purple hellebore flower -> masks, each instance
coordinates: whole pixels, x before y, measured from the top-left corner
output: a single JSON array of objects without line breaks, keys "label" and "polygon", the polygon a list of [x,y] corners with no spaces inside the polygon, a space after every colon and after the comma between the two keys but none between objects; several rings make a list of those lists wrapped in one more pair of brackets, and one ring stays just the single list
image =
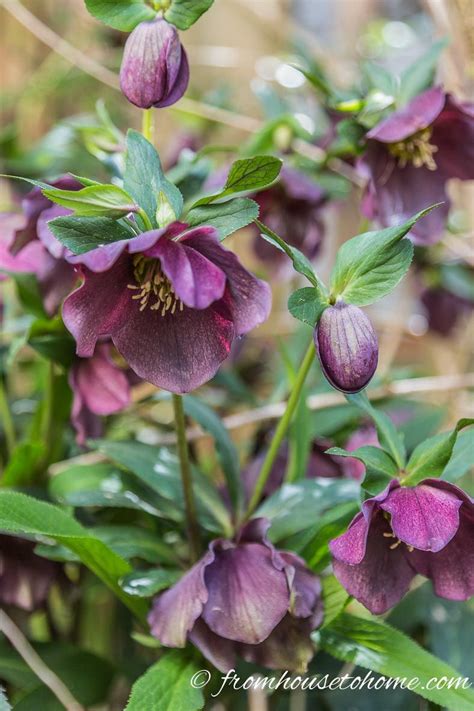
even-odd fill
[{"label": "purple hellebore flower", "polygon": [[236,656],[267,667],[303,671],[314,654],[310,633],[322,622],[321,582],[306,566],[303,560],[293,553],[277,551],[265,536],[271,522],[260,517],[249,522],[243,527],[235,541],[220,539],[211,542],[208,551],[178,583],[155,598],[149,620],[152,634],[168,647],[184,647],[188,639],[220,670],[227,671],[235,666]]},{"label": "purple hellebore flower", "polygon": [[472,311],[474,304],[472,301],[457,295],[446,289],[441,286],[426,288],[421,295],[421,302],[426,312],[429,328],[442,336],[449,336],[455,328],[459,320],[463,315]]},{"label": "purple hellebore flower", "polygon": [[159,387],[179,394],[193,390],[213,377],[222,361],[228,356],[233,338],[242,335],[267,319],[271,305],[271,293],[267,284],[257,279],[242,267],[236,255],[220,246],[216,229],[207,226],[186,230],[186,225],[174,223],[166,228],[150,231],[133,238],[108,245],[81,255],[79,270],[84,278],[83,284],[66,299],[63,309],[64,323],[76,339],[78,356],[92,357],[98,337],[110,336],[116,348],[136,374]]},{"label": "purple hellebore flower", "polygon": [[440,202],[445,203],[416,224],[410,233],[415,243],[425,245],[437,242],[441,237],[451,203],[445,189],[449,178],[465,180],[474,179],[474,104],[460,102],[437,86],[427,90],[410,101],[408,105],[390,115],[367,133],[367,149],[359,162],[360,170],[369,180],[363,206],[363,213],[370,219],[377,218],[385,226],[399,224],[431,203]]},{"label": "purple hellebore flower", "polygon": [[[345,444],[344,448],[348,451],[353,451],[363,446],[374,446],[379,447],[380,445],[375,427],[370,426],[360,428],[353,432]],[[341,457],[341,465],[346,476],[353,479],[360,481],[364,478],[366,468],[363,462],[355,458],[347,457]]]},{"label": "purple hellebore flower", "polygon": [[76,358],[69,373],[69,383],[73,393],[73,402],[71,416],[72,421],[77,433],[76,440],[78,444],[84,445],[87,438],[100,436],[101,430],[101,425],[99,417],[115,413],[124,409],[130,404],[130,384],[126,374],[111,358],[110,343],[101,343],[96,346],[94,355],[88,359]]},{"label": "purple hellebore flower", "polygon": [[[324,233],[324,227],[321,217],[321,210],[327,199],[325,192],[308,176],[300,171],[284,166],[281,171],[278,184],[255,195],[254,199],[259,204],[261,220],[288,243],[303,252],[309,259],[313,259],[319,251]],[[291,270],[289,260],[285,254],[261,238],[259,233],[255,236],[254,247],[256,255],[263,261],[282,270]]]},{"label": "purple hellebore flower", "polygon": [[12,605],[28,611],[33,611],[39,607],[45,602],[52,584],[59,578],[61,569],[58,564],[34,554],[35,543],[8,535],[0,535],[0,605]]},{"label": "purple hellebore flower", "polygon": [[363,503],[361,513],[357,514],[344,534],[330,542],[330,549],[333,556],[334,573],[346,590],[375,614],[381,614],[395,605],[407,591],[414,576],[420,574],[430,579],[438,596],[453,600],[465,600],[474,594],[474,502],[466,493],[451,483],[437,479],[427,479],[413,487],[401,486],[398,480],[392,480],[384,491]]},{"label": "purple hellebore flower", "polygon": [[123,93],[130,102],[143,109],[167,107],[177,102],[185,92],[189,81],[189,67],[186,53],[181,44],[177,30],[163,18],[158,18],[152,21],[141,22],[132,32],[126,41],[120,73],[120,85]]},{"label": "purple hellebore flower", "polygon": [[324,374],[331,385],[342,392],[351,393],[358,392],[366,386],[373,376],[377,366],[378,358],[378,343],[376,334],[369,319],[361,309],[353,305],[340,301],[334,305],[326,307],[315,329],[314,338],[319,359]]}]

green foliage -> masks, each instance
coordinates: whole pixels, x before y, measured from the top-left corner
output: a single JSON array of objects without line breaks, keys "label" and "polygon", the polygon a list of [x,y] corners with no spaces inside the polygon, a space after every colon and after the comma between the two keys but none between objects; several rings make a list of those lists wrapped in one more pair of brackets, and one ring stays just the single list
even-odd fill
[{"label": "green foliage", "polygon": [[399,106],[403,106],[416,96],[430,87],[433,83],[437,64],[441,53],[447,45],[449,41],[445,38],[437,41],[432,46],[425,54],[414,62],[401,74],[397,102]]},{"label": "green foliage", "polygon": [[120,582],[122,589],[129,595],[148,598],[169,587],[175,583],[182,575],[181,571],[173,569],[173,570],[161,568],[155,568],[148,570],[135,570],[124,577]]},{"label": "green foliage", "polygon": [[398,477],[399,471],[393,459],[384,450],[373,446],[367,445],[359,448],[353,451],[349,451],[336,447],[328,449],[326,453],[328,454],[359,459],[366,467],[366,471],[362,487],[372,495],[379,493],[388,483],[392,479]]},{"label": "green foliage", "polygon": [[191,209],[186,218],[186,222],[192,227],[203,225],[209,225],[214,227],[218,232],[221,240],[238,230],[248,225],[258,217],[259,209],[257,203],[248,198],[235,198],[235,199],[222,203],[198,206]]},{"label": "green foliage", "polygon": [[406,456],[406,449],[402,438],[395,427],[391,419],[384,413],[374,408],[369,401],[364,391],[351,395],[346,395],[346,399],[352,404],[354,404],[370,416],[376,426],[378,438],[381,445],[391,457],[399,469],[403,469],[405,464]]},{"label": "green foliage", "polygon": [[73,211],[77,217],[98,217],[121,218],[131,212],[138,212],[138,206],[134,203],[133,198],[126,190],[114,185],[100,185],[91,185],[76,191],[72,190],[63,190],[55,188],[50,188],[43,190],[43,195],[55,203]]},{"label": "green foliage", "polygon": [[215,0],[171,0],[171,4],[169,8],[165,13],[166,20],[181,30],[186,30],[196,22],[212,5]]},{"label": "green foliage", "polygon": [[157,13],[148,5],[142,0],[85,0],[86,6],[91,15],[102,22],[118,30],[126,32],[131,32],[140,22],[153,19]]},{"label": "green foliage", "polygon": [[134,236],[132,231],[120,223],[110,217],[78,217],[67,216],[55,218],[47,224],[55,236],[61,243],[75,254],[82,254],[99,247],[119,241],[128,239]]},{"label": "green foliage", "polygon": [[189,658],[185,651],[179,650],[174,650],[165,653],[158,662],[151,666],[145,673],[134,685],[125,711],[176,711],[196,711],[204,707],[204,700],[202,690],[194,688],[190,682],[194,674],[199,670],[199,666]]},{"label": "green foliage", "polygon": [[324,310],[328,305],[327,301],[323,300],[319,290],[313,287],[304,287],[292,293],[288,300],[288,309],[293,317],[309,325],[314,328],[318,322]]},{"label": "green foliage", "polygon": [[58,318],[53,320],[39,319],[35,320],[31,325],[28,331],[27,338],[27,343],[34,349],[44,357],[60,365],[68,367],[72,364],[75,353],[75,343],[70,334],[66,330],[62,321]]},{"label": "green foliage", "polygon": [[324,611],[324,621],[322,627],[324,628],[331,624],[343,611],[349,601],[349,596],[334,575],[330,575],[322,579],[322,595]]},{"label": "green foliage", "polygon": [[343,613],[329,625],[316,634],[316,638],[322,649],[344,662],[350,662],[388,677],[404,678],[408,681],[417,677],[420,683],[414,691],[425,698],[441,706],[460,711],[471,711],[474,705],[474,694],[472,689],[429,688],[427,682],[434,677],[451,679],[455,680],[460,674],[454,669],[423,649],[399,631],[380,621],[365,619]]}]

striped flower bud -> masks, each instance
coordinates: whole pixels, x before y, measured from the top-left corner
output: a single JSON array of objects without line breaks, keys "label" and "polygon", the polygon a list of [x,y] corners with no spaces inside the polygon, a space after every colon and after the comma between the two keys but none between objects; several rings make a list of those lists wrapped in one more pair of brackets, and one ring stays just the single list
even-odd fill
[{"label": "striped flower bud", "polygon": [[378,343],[376,334],[370,321],[364,312],[359,308],[341,301],[327,308],[323,313],[315,330],[314,339],[322,369],[326,377],[333,387],[343,392],[350,393],[358,392],[366,386],[371,379],[376,369],[378,360]]}]

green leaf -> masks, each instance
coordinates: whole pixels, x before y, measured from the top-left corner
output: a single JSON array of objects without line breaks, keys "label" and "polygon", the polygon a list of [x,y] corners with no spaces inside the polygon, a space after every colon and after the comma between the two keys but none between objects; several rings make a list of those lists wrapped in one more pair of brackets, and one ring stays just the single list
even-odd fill
[{"label": "green leaf", "polygon": [[334,447],[326,450],[326,454],[334,455],[358,459],[366,466],[365,476],[363,482],[363,488],[371,494],[374,495],[380,492],[388,483],[392,479],[397,477],[399,472],[398,468],[391,456],[382,449],[370,445],[366,445],[352,451],[345,450],[338,447]]},{"label": "green leaf", "polygon": [[458,421],[457,425],[452,432],[442,433],[430,438],[418,445],[411,455],[406,468],[407,475],[403,483],[406,485],[414,485],[423,479],[440,477],[448,464],[459,432],[466,427],[474,424],[474,419],[470,418],[466,418]]},{"label": "green leaf", "polygon": [[129,239],[135,235],[129,229],[110,217],[82,217],[62,216],[49,221],[48,226],[58,240],[75,254],[83,254],[98,247],[119,241]]},{"label": "green leaf", "polygon": [[204,707],[204,697],[201,689],[194,688],[190,681],[199,668],[194,661],[190,660],[185,651],[173,650],[164,654],[159,661],[149,668],[134,684],[125,711],[187,711],[197,711]]},{"label": "green leaf", "polygon": [[457,671],[425,650],[401,632],[383,622],[357,617],[344,613],[339,616],[327,627],[316,633],[315,637],[323,650],[340,660],[358,665],[388,677],[396,677],[408,681],[419,678],[419,685],[410,689],[425,698],[441,706],[459,711],[472,711],[474,704],[474,694],[472,689],[429,688],[428,681],[434,678],[456,679],[460,676]]},{"label": "green leaf", "polygon": [[258,220],[254,221],[264,238],[282,251],[286,253],[288,257],[292,260],[293,266],[296,271],[306,277],[311,284],[320,292],[322,298],[326,297],[326,290],[324,286],[320,281],[316,275],[311,264],[305,255],[296,248],[289,245],[280,237],[268,227]]},{"label": "green leaf", "polygon": [[269,533],[272,541],[277,541],[301,531],[315,523],[323,513],[343,502],[354,501],[358,497],[360,486],[358,482],[350,480],[320,478],[316,479],[301,480],[290,484],[285,484],[262,504],[255,515],[269,518],[272,523]]},{"label": "green leaf", "polygon": [[237,193],[251,191],[259,190],[270,185],[275,181],[279,174],[282,166],[282,161],[276,157],[263,155],[235,161],[230,168],[225,185],[220,192],[200,199],[192,206],[194,208],[211,203]]},{"label": "green leaf", "polygon": [[389,71],[379,64],[368,61],[364,63],[362,68],[363,74],[370,88],[379,90],[385,94],[395,96],[397,89],[397,80]]},{"label": "green leaf", "polygon": [[127,147],[124,178],[124,189],[130,193],[147,215],[154,227],[158,227],[156,216],[158,206],[159,194],[163,193],[170,205],[177,219],[181,216],[183,205],[183,198],[178,188],[165,178],[158,153],[155,148],[142,134],[130,129],[127,134]]},{"label": "green leaf", "polygon": [[0,491],[0,530],[10,533],[47,536],[63,544],[79,556],[82,562],[106,584],[122,602],[141,618],[146,614],[144,605],[124,593],[117,582],[131,570],[129,564],[110,550],[103,542],[95,538],[73,518],[67,514],[59,507],[16,492],[8,491]]},{"label": "green leaf", "polygon": [[40,354],[49,360],[66,367],[70,367],[75,355],[75,343],[72,337],[65,328],[61,319],[57,318],[52,320],[40,319],[33,322],[30,327],[27,336],[27,343]]},{"label": "green leaf", "polygon": [[339,582],[334,575],[330,575],[322,579],[322,595],[324,610],[324,621],[322,627],[325,628],[341,614],[349,601],[349,595]]},{"label": "green leaf", "polygon": [[449,462],[442,475],[442,478],[448,481],[455,482],[470,471],[474,471],[474,429],[459,433],[461,434],[458,437]]},{"label": "green leaf", "polygon": [[139,597],[152,597],[162,590],[167,588],[174,584],[182,575],[182,571],[159,568],[145,570],[135,570],[124,577],[120,582],[121,587],[127,594]]},{"label": "green leaf", "polygon": [[330,562],[331,557],[328,546],[329,541],[344,533],[353,517],[359,512],[359,504],[354,500],[349,502],[338,504],[327,511],[318,518],[316,523],[308,531],[309,534],[304,543],[302,554],[312,570],[319,572],[324,570]]},{"label": "green leaf", "polygon": [[46,443],[43,441],[37,441],[33,440],[21,442],[16,446],[11,455],[0,479],[0,487],[23,486],[33,483],[38,473],[38,467],[46,452]]},{"label": "green leaf", "polygon": [[196,22],[212,5],[215,0],[171,0],[171,6],[165,13],[166,20],[181,30],[186,30]]},{"label": "green leaf", "polygon": [[186,218],[186,222],[192,227],[200,225],[210,225],[216,228],[219,234],[221,240],[236,231],[248,225],[253,221],[258,218],[259,208],[256,202],[248,198],[236,198],[227,202],[213,205],[204,205],[191,209]]},{"label": "green leaf", "polygon": [[399,469],[403,469],[406,461],[406,451],[402,437],[397,431],[391,419],[384,413],[375,409],[369,401],[365,391],[355,394],[345,396],[347,400],[358,407],[371,417],[376,427],[379,441],[381,445],[392,458]]},{"label": "green leaf", "polygon": [[89,13],[102,22],[118,30],[126,32],[130,32],[141,22],[148,20],[152,20],[157,14],[150,6],[145,4],[142,0],[84,0]]},{"label": "green leaf", "polygon": [[42,319],[46,319],[47,315],[44,309],[42,295],[41,295],[37,279],[34,274],[26,273],[10,273],[15,282],[19,298],[21,305],[26,312]]},{"label": "green leaf", "polygon": [[131,212],[138,212],[138,207],[134,202],[132,196],[120,187],[111,184],[109,185],[92,185],[76,191],[72,190],[62,190],[54,188],[43,190],[43,195],[55,203],[73,211],[79,217],[99,217],[120,218]]},{"label": "green leaf", "polygon": [[401,74],[399,90],[397,100],[398,106],[403,106],[420,93],[432,86],[439,57],[441,53],[448,43],[448,39],[444,38],[434,43],[433,45],[425,54],[418,58]]},{"label": "green leaf", "polygon": [[409,269],[413,255],[413,246],[410,241],[402,239],[419,219],[436,207],[436,205],[423,210],[401,225],[378,231],[373,231],[361,234],[345,242],[338,251],[334,268],[331,275],[331,292],[333,297],[342,299],[346,302],[361,306],[373,303],[393,290]]},{"label": "green leaf", "polygon": [[183,402],[185,413],[193,420],[199,423],[204,430],[210,433],[214,440],[217,452],[226,481],[228,491],[232,502],[236,510],[240,511],[243,501],[243,493],[240,475],[239,457],[238,452],[221,420],[212,409],[196,397],[191,395],[185,395]]},{"label": "green leaf", "polygon": [[309,325],[314,328],[318,322],[324,310],[328,306],[328,302],[322,299],[319,290],[313,287],[304,287],[292,293],[288,300],[288,309],[293,317]]}]

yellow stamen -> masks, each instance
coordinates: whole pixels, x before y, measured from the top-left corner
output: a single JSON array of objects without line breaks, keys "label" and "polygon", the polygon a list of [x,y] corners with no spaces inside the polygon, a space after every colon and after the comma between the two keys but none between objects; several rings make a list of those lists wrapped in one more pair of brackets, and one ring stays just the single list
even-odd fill
[{"label": "yellow stamen", "polygon": [[[159,311],[163,317],[169,312],[173,315],[176,311],[177,306],[179,303],[179,310],[183,312],[184,306],[183,302],[176,296],[172,285],[162,270],[159,259],[149,258],[141,254],[133,256],[133,274],[136,284],[128,284],[127,288],[138,291],[131,298],[140,302],[140,311],[143,311],[149,305],[151,310]],[[152,295],[156,298],[156,302],[150,305],[149,300]]]},{"label": "yellow stamen", "polygon": [[398,159],[398,165],[402,168],[411,163],[418,168],[424,166],[433,171],[438,167],[433,156],[438,151],[438,147],[430,142],[432,134],[432,128],[428,127],[419,131],[406,139],[388,145],[388,149],[393,156]]}]

